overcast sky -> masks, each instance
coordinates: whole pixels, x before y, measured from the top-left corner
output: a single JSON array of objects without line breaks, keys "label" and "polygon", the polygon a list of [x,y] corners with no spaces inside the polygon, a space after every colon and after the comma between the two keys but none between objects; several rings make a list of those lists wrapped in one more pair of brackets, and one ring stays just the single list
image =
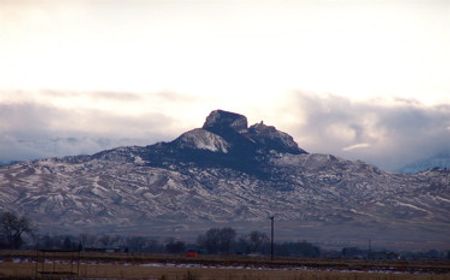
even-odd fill
[{"label": "overcast sky", "polygon": [[311,152],[332,153],[346,158],[363,160],[391,170],[415,160],[450,149],[450,1],[444,1],[202,1],[81,1],[58,0],[52,1],[0,0],[0,160],[16,160],[94,152],[121,145],[142,145],[171,140],[182,132],[201,125],[209,111],[220,108],[245,114],[251,123],[263,120],[292,135],[301,147]]}]

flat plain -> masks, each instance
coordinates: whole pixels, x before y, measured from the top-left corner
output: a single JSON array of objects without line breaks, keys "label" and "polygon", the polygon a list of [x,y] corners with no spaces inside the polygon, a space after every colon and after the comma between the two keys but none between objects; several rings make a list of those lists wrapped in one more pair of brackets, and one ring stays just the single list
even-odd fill
[{"label": "flat plain", "polygon": [[[2,259],[0,266],[0,279],[29,279],[33,278],[48,279],[133,279],[198,280],[258,279],[263,280],[277,279],[286,280],[384,280],[439,280],[450,279],[450,261],[389,261],[305,259],[278,259],[272,261],[262,258],[252,258],[237,256],[202,256],[198,258],[187,258],[180,256],[158,255],[137,255],[114,253],[89,253],[83,252],[80,256],[79,260],[56,254],[47,257],[45,263],[35,263],[34,251],[1,251],[0,255]],[[73,271],[79,274],[78,278],[62,274],[68,271]],[[36,273],[37,264],[40,270],[50,274],[45,275]]]}]

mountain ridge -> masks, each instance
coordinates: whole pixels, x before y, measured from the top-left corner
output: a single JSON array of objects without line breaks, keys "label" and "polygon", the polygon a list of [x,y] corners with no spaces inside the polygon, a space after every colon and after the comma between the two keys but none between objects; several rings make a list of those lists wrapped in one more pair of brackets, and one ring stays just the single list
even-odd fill
[{"label": "mountain ridge", "polygon": [[437,168],[437,169],[441,168],[442,169],[450,169],[450,152],[442,152],[430,157],[423,159],[417,161],[406,165],[399,169],[399,172],[404,173],[415,173],[425,171],[431,169]]},{"label": "mountain ridge", "polygon": [[[398,174],[386,172],[364,162],[347,160],[331,155],[308,153],[299,147],[289,135],[263,123],[248,126],[246,116],[216,109],[207,118],[203,126],[184,133],[172,141],[145,146],[120,147],[94,154],[23,162],[0,168],[0,208],[27,214],[42,227],[63,231],[118,232],[128,234],[144,232],[162,235],[174,234],[194,236],[196,232],[214,225],[226,224],[247,230],[259,228],[267,223],[267,216],[276,215],[278,225],[285,225],[277,230],[280,237],[294,239],[300,230],[303,237],[315,240],[364,240],[384,237],[380,243],[398,246],[449,246],[450,226],[450,171],[431,170],[414,174]],[[403,241],[405,233],[412,241]]]}]

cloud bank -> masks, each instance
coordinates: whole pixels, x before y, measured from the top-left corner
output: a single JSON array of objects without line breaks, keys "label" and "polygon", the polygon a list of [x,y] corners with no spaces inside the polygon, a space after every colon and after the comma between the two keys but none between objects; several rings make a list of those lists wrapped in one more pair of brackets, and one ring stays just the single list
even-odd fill
[{"label": "cloud bank", "polygon": [[170,138],[172,133],[170,129],[174,121],[171,117],[158,113],[151,113],[143,114],[137,117],[129,116],[122,116],[106,111],[84,109],[76,110],[69,110],[36,103],[19,103],[15,104],[0,104],[0,119],[4,121],[0,122],[0,161],[24,160],[48,157],[95,153],[102,150],[125,145],[145,145]]},{"label": "cloud bank", "polygon": [[172,92],[164,92],[148,94],[94,92],[90,93],[46,91],[38,95],[17,92],[8,96],[3,93],[3,101],[0,100],[0,161],[23,160],[47,157],[81,154],[90,154],[106,149],[128,145],[148,145],[160,141],[170,141],[183,132],[199,126],[210,111],[216,109],[234,110],[247,116],[251,119],[263,120],[294,136],[301,147],[312,153],[328,153],[354,160],[362,160],[376,165],[386,170],[397,170],[406,164],[444,152],[450,152],[450,105],[426,106],[419,102],[407,99],[360,101],[356,102],[348,98],[331,95],[322,95],[299,92],[289,96],[282,96],[285,106],[253,102],[249,104],[236,100],[244,110],[222,106],[210,101]]},{"label": "cloud bank", "polygon": [[413,100],[403,99],[398,99],[388,102],[381,100],[354,102],[347,98],[330,95],[322,96],[298,92],[294,96],[295,101],[290,103],[296,105],[288,107],[291,113],[297,116],[299,121],[292,127],[292,131],[301,146],[312,152],[332,153],[350,159],[360,159],[389,170],[395,170],[408,163],[445,151],[450,151],[450,105],[426,106]]}]

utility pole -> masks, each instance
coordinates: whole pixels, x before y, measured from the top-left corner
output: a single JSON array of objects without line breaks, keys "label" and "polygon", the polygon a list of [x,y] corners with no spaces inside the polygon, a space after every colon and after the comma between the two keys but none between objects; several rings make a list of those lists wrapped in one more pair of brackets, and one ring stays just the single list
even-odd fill
[{"label": "utility pole", "polygon": [[273,261],[274,257],[274,216],[272,216],[270,217],[271,223],[271,261]]}]

